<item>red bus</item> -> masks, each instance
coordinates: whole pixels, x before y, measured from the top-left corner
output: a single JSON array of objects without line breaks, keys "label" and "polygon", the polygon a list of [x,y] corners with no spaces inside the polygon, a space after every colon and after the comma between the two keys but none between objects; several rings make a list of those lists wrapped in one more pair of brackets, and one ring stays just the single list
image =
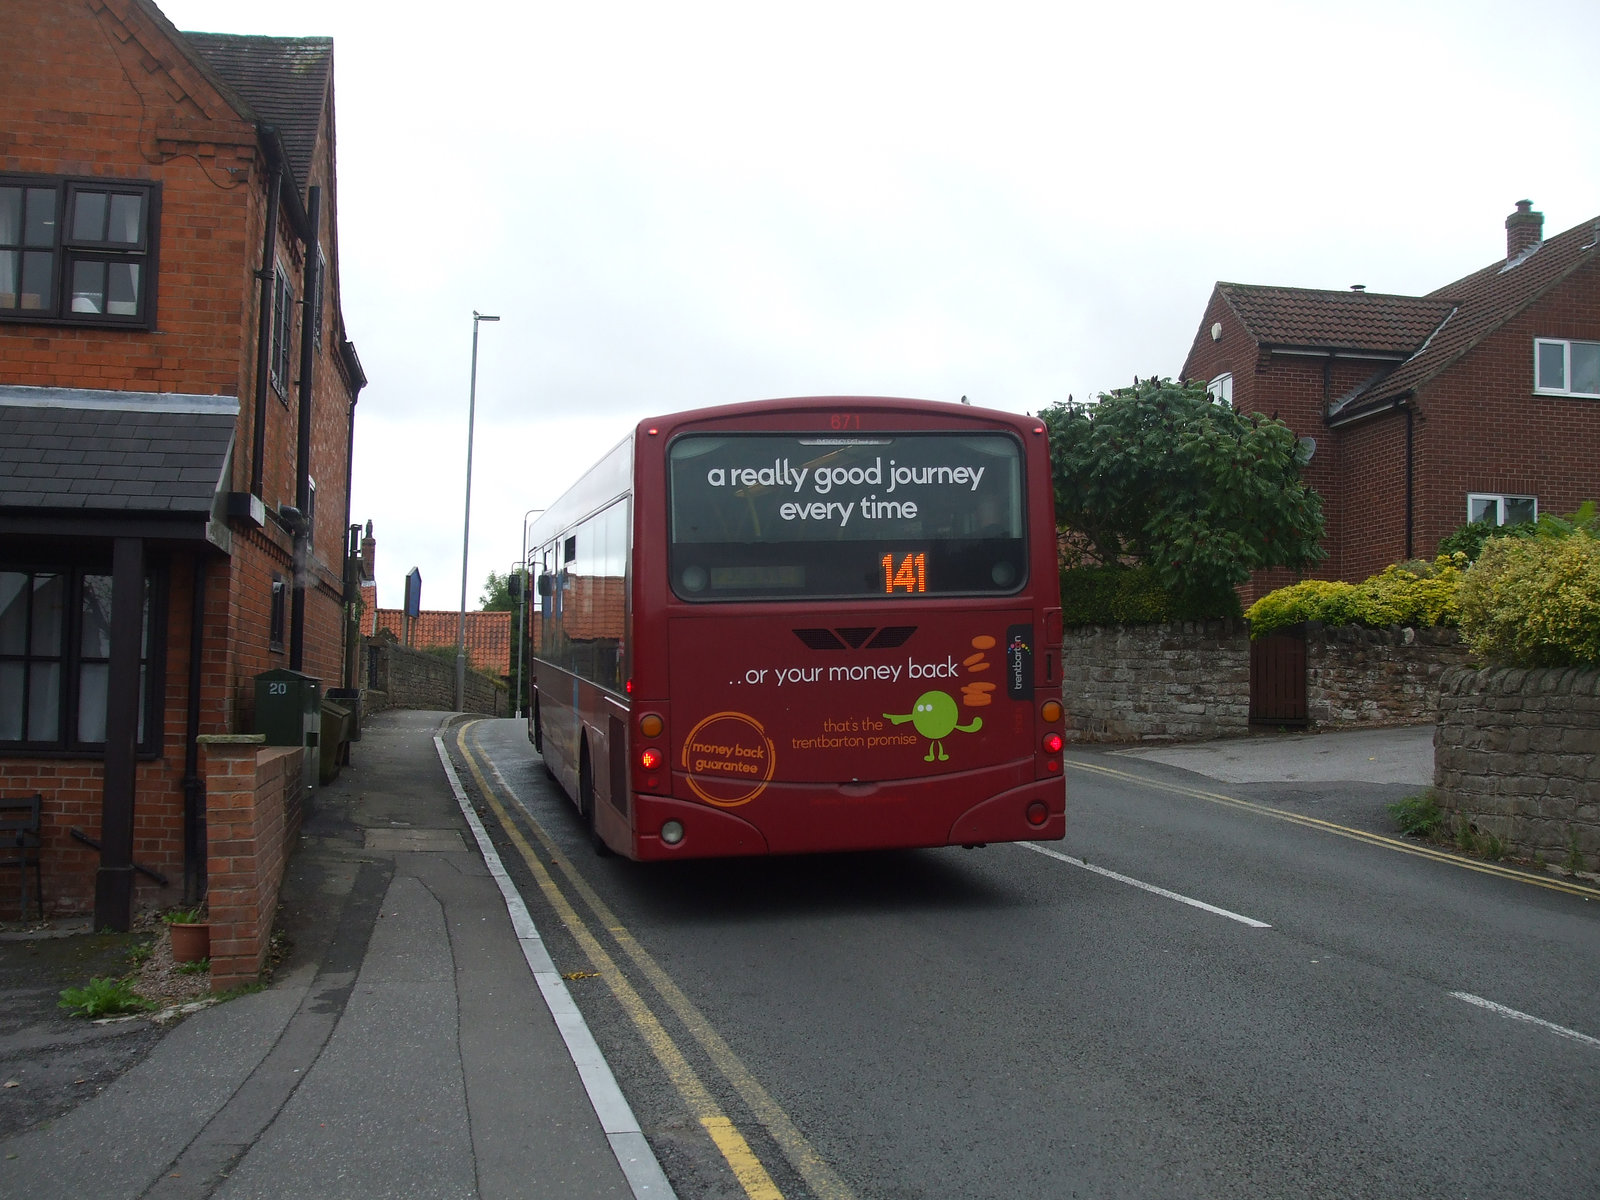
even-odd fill
[{"label": "red bus", "polygon": [[708,408],[644,421],[533,523],[527,548],[538,591],[529,736],[602,847],[639,860],[957,845],[1065,836],[1058,574],[1047,434],[1036,419],[945,402],[848,397],[775,400]]}]

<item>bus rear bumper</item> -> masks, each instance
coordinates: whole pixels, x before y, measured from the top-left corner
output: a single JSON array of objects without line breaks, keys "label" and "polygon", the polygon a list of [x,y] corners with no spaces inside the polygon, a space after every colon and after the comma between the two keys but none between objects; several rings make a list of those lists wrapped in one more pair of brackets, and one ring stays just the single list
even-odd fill
[{"label": "bus rear bumper", "polygon": [[1066,831],[1065,812],[1066,790],[1064,780],[1058,776],[1052,779],[1039,780],[997,795],[967,810],[950,827],[948,844],[970,845],[991,842],[1034,840],[1042,841],[1063,840]]},{"label": "bus rear bumper", "polygon": [[[771,852],[767,840],[754,825],[731,812],[700,803],[653,795],[635,797],[638,827],[632,856],[641,861],[658,861],[667,859],[766,855]],[[670,822],[676,822],[681,832],[678,841],[669,844],[661,835]]]}]

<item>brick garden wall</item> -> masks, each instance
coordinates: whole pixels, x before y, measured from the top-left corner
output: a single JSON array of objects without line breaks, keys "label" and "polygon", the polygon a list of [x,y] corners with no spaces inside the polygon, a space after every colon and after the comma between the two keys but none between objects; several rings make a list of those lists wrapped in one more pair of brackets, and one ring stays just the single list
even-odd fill
[{"label": "brick garden wall", "polygon": [[257,981],[266,960],[279,893],[288,857],[297,839],[303,814],[302,750],[298,747],[266,747],[262,735],[202,736],[202,769],[206,783],[208,903],[211,945],[211,989],[217,993]]},{"label": "brick garden wall", "polygon": [[1532,670],[1500,668],[1486,670],[1452,669],[1442,678],[1435,746],[1435,794],[1442,809],[1454,819],[1465,819],[1481,834],[1498,836],[1511,854],[1562,863],[1576,850],[1590,870],[1600,861],[1600,671],[1568,669]]}]

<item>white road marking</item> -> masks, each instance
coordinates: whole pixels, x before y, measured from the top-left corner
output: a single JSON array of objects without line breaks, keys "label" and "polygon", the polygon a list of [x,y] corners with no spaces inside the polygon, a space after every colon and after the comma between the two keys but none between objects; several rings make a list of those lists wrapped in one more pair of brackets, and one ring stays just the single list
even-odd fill
[{"label": "white road marking", "polygon": [[1243,924],[1252,928],[1265,929],[1272,928],[1269,924],[1139,880],[1033,843],[1024,841],[1015,844],[1045,856],[1099,875]]},{"label": "white road marking", "polygon": [[1457,991],[1449,993],[1451,997],[1484,1009],[1507,1018],[1533,1024],[1555,1034],[1600,1050],[1600,1038],[1593,1037],[1469,993]]}]

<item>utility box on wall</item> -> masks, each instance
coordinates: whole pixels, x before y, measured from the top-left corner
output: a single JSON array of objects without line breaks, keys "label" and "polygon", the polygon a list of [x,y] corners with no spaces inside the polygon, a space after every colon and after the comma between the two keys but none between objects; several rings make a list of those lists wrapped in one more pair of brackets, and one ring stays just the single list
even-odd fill
[{"label": "utility box on wall", "polygon": [[304,750],[304,780],[308,788],[317,781],[321,724],[321,680],[287,669],[275,669],[255,676],[255,732],[265,736],[268,745],[301,746]]}]

